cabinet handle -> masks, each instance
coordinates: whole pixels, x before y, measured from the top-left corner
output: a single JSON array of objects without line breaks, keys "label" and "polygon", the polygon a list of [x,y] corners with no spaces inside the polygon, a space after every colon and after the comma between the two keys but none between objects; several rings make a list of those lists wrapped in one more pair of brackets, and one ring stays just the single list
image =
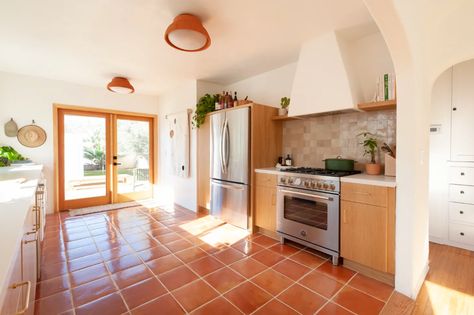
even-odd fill
[{"label": "cabinet handle", "polygon": [[461,172],[460,175],[463,176],[466,174],[463,172]]},{"label": "cabinet handle", "polygon": [[464,214],[464,212],[463,211],[459,211],[460,214]]},{"label": "cabinet handle", "polygon": [[16,315],[23,314],[25,314],[29,307],[30,296],[32,284],[31,281],[26,281],[24,282],[16,283],[12,285],[11,286],[12,289],[14,289],[25,286],[26,284],[27,288],[27,292],[23,309],[20,309],[22,310],[16,312]]},{"label": "cabinet handle", "polygon": [[343,212],[343,223],[346,224],[347,223],[346,216],[346,210],[344,207]]},{"label": "cabinet handle", "polygon": [[452,110],[455,111],[458,109],[455,107],[454,106]]},{"label": "cabinet handle", "polygon": [[36,234],[35,238],[32,240],[24,240],[23,243],[26,244],[33,243],[38,241],[38,230],[37,230],[33,232],[28,232],[24,235]]},{"label": "cabinet handle", "polygon": [[460,194],[464,194],[464,190],[463,192],[461,189]]},{"label": "cabinet handle", "polygon": [[460,232],[460,235],[463,236],[464,236],[464,232]]}]

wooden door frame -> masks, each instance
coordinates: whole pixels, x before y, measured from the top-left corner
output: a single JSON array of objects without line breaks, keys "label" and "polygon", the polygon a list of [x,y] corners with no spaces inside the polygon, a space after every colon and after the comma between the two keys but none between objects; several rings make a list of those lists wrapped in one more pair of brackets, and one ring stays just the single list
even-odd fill
[{"label": "wooden door frame", "polygon": [[[59,202],[60,198],[59,191],[60,186],[59,169],[59,110],[66,110],[99,113],[114,115],[119,115],[135,117],[146,117],[153,120],[150,142],[150,144],[153,148],[152,150],[154,157],[152,162],[154,167],[151,181],[153,186],[157,183],[158,175],[158,119],[158,115],[154,114],[150,114],[109,109],[62,104],[58,103],[53,103],[53,132],[54,154],[54,198],[53,202],[54,206],[54,212],[59,212],[60,207]],[[110,128],[114,127],[111,124]]]},{"label": "wooden door frame", "polygon": [[[142,121],[149,122],[151,128],[149,130],[149,168],[152,172],[149,172],[150,180],[152,184],[155,182],[155,168],[156,166],[154,160],[150,157],[155,156],[154,131],[154,122],[152,117],[140,116],[125,114],[113,114],[112,121],[112,126],[113,130],[117,130],[117,120],[129,120]],[[112,202],[124,202],[133,200],[133,198],[129,198],[124,194],[123,196],[119,196],[118,187],[118,168],[113,168],[112,176],[116,180],[113,180],[113,188],[114,194],[112,194]],[[112,141],[113,147],[113,155],[117,157],[118,153],[117,132],[114,132]],[[130,193],[135,194],[138,198],[142,193],[142,192]]]},{"label": "wooden door frame", "polygon": [[112,202],[111,185],[112,174],[111,163],[112,150],[111,125],[111,116],[105,113],[86,111],[80,111],[68,109],[58,109],[58,116],[58,181],[59,183],[64,182],[64,167],[63,163],[65,163],[64,156],[64,149],[59,150],[60,147],[64,148],[64,136],[60,135],[64,133],[64,115],[71,115],[89,117],[96,117],[105,119],[105,133],[106,155],[106,175],[105,196],[92,197],[73,200],[69,201],[65,200],[65,196],[64,185],[58,185],[58,198],[59,200],[58,209],[62,209],[66,208],[66,204],[73,208],[92,206],[97,205],[98,201],[101,203],[108,203]]}]

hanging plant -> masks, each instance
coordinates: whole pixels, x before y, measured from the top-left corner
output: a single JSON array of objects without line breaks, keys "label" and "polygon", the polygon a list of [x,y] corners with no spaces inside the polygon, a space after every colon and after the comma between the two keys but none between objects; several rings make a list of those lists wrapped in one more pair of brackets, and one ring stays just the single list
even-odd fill
[{"label": "hanging plant", "polygon": [[201,97],[196,105],[195,113],[194,113],[192,121],[194,126],[198,128],[205,122],[206,115],[211,112],[215,110],[215,104],[218,98],[218,95],[214,95],[212,96],[209,94],[205,94],[205,95]]}]

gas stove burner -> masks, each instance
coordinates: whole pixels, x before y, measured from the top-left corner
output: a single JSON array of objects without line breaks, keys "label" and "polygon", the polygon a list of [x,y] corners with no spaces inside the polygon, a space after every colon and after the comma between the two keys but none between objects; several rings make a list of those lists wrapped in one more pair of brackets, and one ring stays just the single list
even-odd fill
[{"label": "gas stove burner", "polygon": [[294,168],[285,170],[285,172],[288,172],[302,174],[317,175],[328,176],[339,177],[357,174],[361,173],[361,171],[355,171],[357,170],[349,171],[336,171],[319,168],[301,167],[297,167],[299,168]]}]

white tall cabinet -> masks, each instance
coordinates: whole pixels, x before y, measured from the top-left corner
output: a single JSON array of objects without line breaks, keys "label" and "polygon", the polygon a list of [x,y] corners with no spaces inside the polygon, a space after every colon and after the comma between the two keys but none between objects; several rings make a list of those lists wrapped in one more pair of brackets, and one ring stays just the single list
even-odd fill
[{"label": "white tall cabinet", "polygon": [[469,61],[460,64],[453,67],[452,76],[452,109],[451,142],[451,161],[465,161],[474,162],[474,62]]},{"label": "white tall cabinet", "polygon": [[469,61],[454,66],[442,74],[434,86],[432,97],[432,123],[437,131],[432,133],[430,139],[430,240],[436,242],[468,249],[474,250],[474,61]]}]

